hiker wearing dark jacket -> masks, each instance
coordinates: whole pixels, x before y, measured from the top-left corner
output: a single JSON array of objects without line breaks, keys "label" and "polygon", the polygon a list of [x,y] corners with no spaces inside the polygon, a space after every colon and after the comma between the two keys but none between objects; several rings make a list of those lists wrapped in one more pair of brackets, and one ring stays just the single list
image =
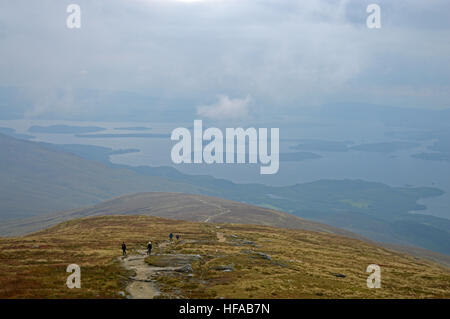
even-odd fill
[{"label": "hiker wearing dark jacket", "polygon": [[149,241],[147,245],[147,254],[150,256],[151,255],[152,245],[151,241]]},{"label": "hiker wearing dark jacket", "polygon": [[123,257],[124,256],[126,255],[126,245],[124,241],[122,244]]},{"label": "hiker wearing dark jacket", "polygon": [[169,236],[171,242],[173,239],[173,235],[174,237],[173,233],[172,234],[171,232]]}]

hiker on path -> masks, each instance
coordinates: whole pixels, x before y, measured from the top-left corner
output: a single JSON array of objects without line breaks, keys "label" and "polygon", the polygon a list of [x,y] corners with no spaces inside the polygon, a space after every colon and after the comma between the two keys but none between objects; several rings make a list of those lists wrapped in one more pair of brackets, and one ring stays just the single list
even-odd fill
[{"label": "hiker on path", "polygon": [[152,245],[151,241],[149,241],[147,245],[147,253],[149,257],[151,255]]},{"label": "hiker on path", "polygon": [[176,236],[176,237],[177,242],[180,238],[180,235],[178,233]]},{"label": "hiker on path", "polygon": [[170,233],[169,237],[170,239],[170,241],[172,241],[174,236],[173,233]]},{"label": "hiker on path", "polygon": [[126,256],[126,248],[127,250],[125,242],[123,242],[122,245],[123,256]]}]

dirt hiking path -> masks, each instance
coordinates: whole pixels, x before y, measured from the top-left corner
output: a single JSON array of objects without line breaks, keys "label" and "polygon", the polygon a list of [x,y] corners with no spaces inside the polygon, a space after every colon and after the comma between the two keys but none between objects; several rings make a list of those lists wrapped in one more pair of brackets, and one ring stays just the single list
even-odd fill
[{"label": "dirt hiking path", "polygon": [[217,232],[217,238],[220,243],[222,243],[226,241],[226,238],[225,238],[223,233],[219,232]]},{"label": "dirt hiking path", "polygon": [[156,267],[149,266],[145,261],[146,255],[145,251],[139,251],[140,255],[130,255],[122,259],[123,266],[129,270],[133,270],[137,273],[134,277],[128,278],[132,280],[127,287],[127,290],[130,295],[132,299],[152,299],[161,294],[151,277],[160,269]]},{"label": "dirt hiking path", "polygon": [[207,217],[203,222],[207,222],[205,223],[211,222],[211,220],[215,218],[231,212],[230,210],[225,208],[218,204],[211,203],[201,199],[199,199],[197,200],[201,202],[204,204],[209,205],[215,207],[219,209],[219,213],[218,214]]},{"label": "dirt hiking path", "polygon": [[[179,272],[188,274],[192,272],[192,267],[190,263],[201,258],[199,255],[177,254],[156,254],[153,256],[157,256],[167,264],[167,266],[163,267],[152,266],[145,262],[147,255],[145,250],[138,250],[137,254],[129,255],[121,259],[122,264],[126,269],[135,271],[136,275],[128,278],[131,282],[126,287],[131,299],[152,299],[162,294],[161,293],[158,288],[156,280],[153,278],[160,272]],[[160,243],[159,248],[167,246],[170,243]]]}]

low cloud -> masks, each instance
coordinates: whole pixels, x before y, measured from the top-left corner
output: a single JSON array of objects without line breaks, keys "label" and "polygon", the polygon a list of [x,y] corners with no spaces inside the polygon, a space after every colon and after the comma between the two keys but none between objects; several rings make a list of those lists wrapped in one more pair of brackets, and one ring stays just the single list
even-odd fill
[{"label": "low cloud", "polygon": [[225,95],[221,95],[218,102],[211,105],[203,106],[199,106],[197,109],[197,115],[201,116],[201,117],[213,120],[230,120],[246,118],[249,116],[249,107],[252,101],[250,96],[240,99],[239,98],[233,99]]},{"label": "low cloud", "polygon": [[[181,119],[195,114],[196,106],[208,104],[224,91],[229,97],[222,97],[217,104],[198,108],[199,114],[212,118],[248,115],[247,94],[259,103],[252,106],[253,115],[271,120],[273,115],[293,117],[299,109],[325,104],[370,101],[377,104],[420,107],[448,107],[450,99],[450,45],[447,40],[450,28],[450,0],[409,0],[407,6],[398,1],[380,0],[382,29],[368,29],[366,25],[366,7],[372,0],[320,0],[308,1],[274,0],[205,0],[192,3],[180,0],[116,0],[100,1],[76,0],[82,11],[82,29],[68,29],[66,23],[68,1],[38,0],[0,1],[0,88],[27,91],[26,115],[32,118],[97,119],[127,120],[160,114],[168,120],[178,113]],[[19,106],[12,98],[1,104],[0,115],[18,113]],[[422,92],[419,96],[406,92]]]}]

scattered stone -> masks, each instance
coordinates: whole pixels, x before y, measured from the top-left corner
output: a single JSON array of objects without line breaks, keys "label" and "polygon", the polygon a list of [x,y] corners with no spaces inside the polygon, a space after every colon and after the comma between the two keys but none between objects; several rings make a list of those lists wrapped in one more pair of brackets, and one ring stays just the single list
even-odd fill
[{"label": "scattered stone", "polygon": [[273,261],[273,264],[280,267],[285,268],[289,267],[288,266],[288,265],[279,261]]},{"label": "scattered stone", "polygon": [[235,235],[231,235],[232,238],[237,238],[239,237]]},{"label": "scattered stone", "polygon": [[346,275],[337,273],[333,275],[335,275],[335,277],[340,278],[346,278]]},{"label": "scattered stone", "polygon": [[250,245],[254,246],[256,244],[254,242],[250,241],[243,241],[243,244],[246,245]]},{"label": "scattered stone", "polygon": [[121,291],[120,290],[118,294],[123,297],[125,297],[125,292]]},{"label": "scattered stone", "polygon": [[175,270],[178,272],[182,272],[189,273],[193,271],[191,264],[187,264]]},{"label": "scattered stone", "polygon": [[214,267],[211,269],[215,270],[229,272],[233,271],[233,265],[221,265],[219,266]]},{"label": "scattered stone", "polygon": [[270,256],[266,254],[261,252],[257,252],[256,254],[262,258],[267,260],[271,260],[271,257]]}]

